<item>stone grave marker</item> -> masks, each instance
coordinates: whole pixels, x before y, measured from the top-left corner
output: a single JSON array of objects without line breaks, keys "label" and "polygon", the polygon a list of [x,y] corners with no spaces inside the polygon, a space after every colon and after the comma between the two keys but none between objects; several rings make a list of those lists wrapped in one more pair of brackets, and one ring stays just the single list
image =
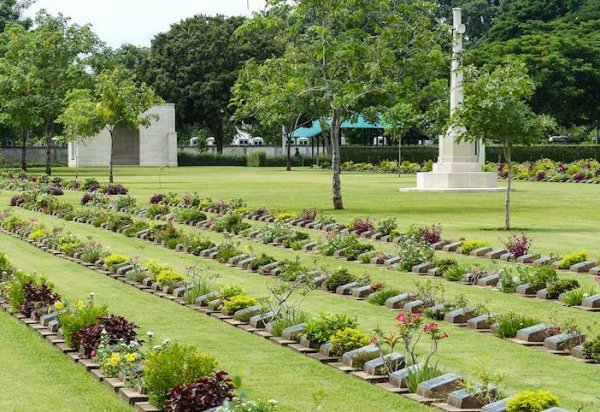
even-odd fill
[{"label": "stone grave marker", "polygon": [[499,250],[494,250],[487,253],[486,253],[485,257],[491,259],[500,259],[500,257],[509,252],[505,249],[497,249]]},{"label": "stone grave marker", "polygon": [[357,287],[351,290],[351,293],[353,297],[359,299],[363,299],[367,297],[372,293],[372,289],[371,285],[367,285],[363,286]]},{"label": "stone grave marker", "polygon": [[345,295],[349,295],[352,293],[352,289],[358,286],[358,282],[352,282],[347,284],[339,286],[338,286],[336,290],[336,294]]},{"label": "stone grave marker", "polygon": [[485,315],[480,315],[467,320],[467,328],[477,330],[490,330],[492,323],[500,316],[497,314],[483,314]]},{"label": "stone grave marker", "polygon": [[411,313],[422,312],[425,306],[425,302],[421,300],[415,300],[410,302],[409,302],[404,305],[403,310]]},{"label": "stone grave marker", "polygon": [[547,256],[546,257],[542,257],[537,259],[532,262],[534,266],[535,265],[539,265],[537,266],[546,265],[551,265],[554,261],[555,260],[551,257]]},{"label": "stone grave marker", "polygon": [[461,240],[456,242],[453,242],[445,245],[442,247],[442,251],[451,252],[457,252],[462,244]]},{"label": "stone grave marker", "polygon": [[548,337],[548,331],[551,327],[545,324],[539,324],[524,328],[517,331],[516,340],[532,344],[543,344],[544,340]]},{"label": "stone grave marker", "polygon": [[405,363],[404,356],[400,354],[394,352],[388,355],[385,355],[385,363],[381,356],[380,356],[365,363],[363,369],[366,374],[374,376],[384,375],[386,372],[386,367],[390,369],[390,374],[404,367]]},{"label": "stone grave marker", "polygon": [[418,363],[399,370],[391,374],[389,381],[392,386],[400,388],[407,388],[407,379],[410,373],[414,373],[422,367],[422,363]]},{"label": "stone grave marker", "polygon": [[536,292],[536,298],[541,299],[549,300],[553,300],[558,299],[560,293],[556,292],[549,292],[547,288],[545,288],[540,290]]},{"label": "stone grave marker", "polygon": [[295,341],[299,340],[299,335],[303,334],[305,330],[305,328],[307,324],[305,323],[301,323],[303,324],[296,325],[286,328],[282,331],[282,336],[281,336],[284,340]]},{"label": "stone grave marker", "polygon": [[379,355],[380,352],[378,347],[375,345],[369,345],[364,347],[347,352],[342,355],[341,363],[346,366],[351,368],[355,367],[354,363],[356,358],[365,354],[371,354],[374,358]]},{"label": "stone grave marker", "polygon": [[583,299],[582,304],[582,308],[586,310],[593,311],[600,311],[600,294],[595,294],[597,295],[590,296]]},{"label": "stone grave marker", "polygon": [[265,328],[267,323],[268,323],[272,320],[274,315],[273,312],[266,312],[268,313],[260,314],[251,317],[249,322],[252,327],[259,329]]},{"label": "stone grave marker", "polygon": [[507,408],[506,404],[511,398],[506,398],[489,404],[482,407],[482,412],[506,412]]},{"label": "stone grave marker", "polygon": [[196,304],[202,306],[207,306],[209,301],[210,301],[219,296],[219,292],[218,291],[214,291],[207,294],[199,296],[196,300]]},{"label": "stone grave marker", "polygon": [[493,249],[490,247],[481,247],[470,252],[470,256],[479,257],[485,256],[487,253],[492,251]]},{"label": "stone grave marker", "polygon": [[426,274],[428,270],[432,268],[433,266],[431,263],[427,262],[413,266],[412,268],[412,272],[414,273],[421,274],[425,273]]},{"label": "stone grave marker", "polygon": [[476,308],[472,307],[465,307],[463,308],[459,308],[450,312],[446,313],[444,317],[444,321],[455,324],[465,324],[470,319],[474,317],[475,315]]},{"label": "stone grave marker", "polygon": [[477,282],[477,286],[486,287],[496,287],[498,284],[500,279],[498,274],[491,274],[480,278]]},{"label": "stone grave marker", "polygon": [[596,262],[590,261],[585,261],[570,266],[569,271],[579,273],[584,273],[589,272],[592,268],[596,266]]},{"label": "stone grave marker", "polygon": [[447,399],[447,404],[455,408],[463,410],[479,410],[483,406],[481,400],[476,396],[482,393],[481,389],[477,388],[477,390],[473,392],[470,392],[464,389],[460,389],[450,393]]},{"label": "stone grave marker", "polygon": [[559,334],[552,336],[547,337],[544,341],[544,348],[548,349],[552,351],[563,351],[571,347],[573,347],[583,343],[585,339],[585,336],[579,333],[567,333],[565,334]]},{"label": "stone grave marker", "polygon": [[417,394],[427,399],[442,399],[446,398],[448,394],[456,390],[462,382],[462,378],[458,375],[453,373],[447,373],[441,376],[419,383],[417,390]]},{"label": "stone grave marker", "polygon": [[517,257],[516,260],[517,263],[531,264],[532,263],[536,260],[540,258],[540,254],[528,253],[527,254]]},{"label": "stone grave marker", "polygon": [[245,317],[249,315],[254,315],[259,314],[262,309],[263,311],[263,307],[260,305],[255,305],[250,307],[238,310],[233,315],[234,319],[238,320],[243,317]]},{"label": "stone grave marker", "polygon": [[538,291],[536,287],[528,283],[517,286],[516,291],[517,294],[525,296],[535,296],[537,292]]}]

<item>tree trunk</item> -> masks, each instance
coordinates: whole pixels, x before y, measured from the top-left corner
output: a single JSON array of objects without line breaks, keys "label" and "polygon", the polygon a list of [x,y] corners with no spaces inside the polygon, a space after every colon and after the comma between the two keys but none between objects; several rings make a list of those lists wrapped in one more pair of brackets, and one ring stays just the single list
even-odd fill
[{"label": "tree trunk", "polygon": [[46,137],[46,164],[45,171],[48,176],[50,176],[52,172],[52,157],[51,153],[52,149],[52,136],[53,138],[52,121],[47,121],[44,128],[44,132]]},{"label": "tree trunk", "polygon": [[292,169],[291,154],[291,143],[292,139],[290,133],[292,133],[290,130],[289,134],[285,127],[284,126],[284,131],[286,139],[286,171],[291,171]]},{"label": "tree trunk", "polygon": [[507,187],[505,201],[505,218],[504,229],[508,231],[510,228],[510,206],[511,196],[512,178],[513,170],[511,154],[511,148],[508,146],[504,146],[504,154],[508,167],[508,172]]},{"label": "tree trunk", "polygon": [[111,144],[110,149],[109,170],[109,183],[113,183],[114,182],[113,175],[113,166],[114,146],[114,135],[115,133],[112,129],[110,132],[110,140]]},{"label": "tree trunk", "polygon": [[334,109],[333,112],[331,128],[331,137],[332,159],[333,185],[333,203],[334,209],[343,210],[343,204],[341,190],[340,171],[340,144],[341,122],[338,110]]},{"label": "tree trunk", "polygon": [[23,132],[22,141],[21,162],[21,168],[23,171],[27,171],[27,157],[26,159],[27,151],[27,144],[29,132]]}]

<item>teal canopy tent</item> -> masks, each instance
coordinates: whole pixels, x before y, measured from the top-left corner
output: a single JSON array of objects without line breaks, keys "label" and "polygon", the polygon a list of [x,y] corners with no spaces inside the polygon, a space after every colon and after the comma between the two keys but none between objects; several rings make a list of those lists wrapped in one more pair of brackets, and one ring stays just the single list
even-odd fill
[{"label": "teal canopy tent", "polygon": [[[365,120],[363,116],[359,116],[355,122],[348,121],[342,122],[341,128],[352,129],[383,129],[387,127],[381,121],[377,123],[371,123]],[[312,138],[320,135],[322,131],[321,126],[319,120],[313,120],[311,127],[301,127],[295,130],[292,136],[294,138],[302,138],[300,137]],[[331,125],[331,119],[326,119],[327,123]]]}]

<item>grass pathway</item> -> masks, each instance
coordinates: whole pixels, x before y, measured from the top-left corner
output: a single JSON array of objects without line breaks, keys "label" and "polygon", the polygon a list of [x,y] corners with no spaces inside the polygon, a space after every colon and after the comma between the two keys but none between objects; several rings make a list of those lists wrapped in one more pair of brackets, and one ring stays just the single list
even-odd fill
[{"label": "grass pathway", "polygon": [[[445,341],[440,352],[442,365],[446,370],[467,374],[483,360],[496,370],[504,373],[507,377],[506,382],[512,393],[525,388],[540,387],[551,390],[563,398],[566,406],[577,407],[581,401],[590,402],[595,400],[599,382],[598,365],[587,365],[502,341],[496,338],[444,324],[443,328],[449,330],[452,339]],[[167,302],[151,296],[136,297],[143,294],[135,290],[121,291],[126,286],[75,266],[42,253],[44,264],[39,264],[41,257],[33,260],[23,257],[27,267],[44,271],[62,288],[78,296],[91,290],[110,301],[111,306],[148,328],[158,329],[156,325],[163,326]],[[248,292],[259,296],[265,293],[264,284],[275,280],[250,274],[210,262],[202,261],[192,256],[169,251],[163,248],[106,231],[74,223],[66,223],[67,228],[81,236],[88,234],[115,250],[128,255],[140,255],[143,259],[153,257],[172,264],[179,269],[194,263],[216,267],[223,275],[222,283],[237,283],[244,287]],[[512,309],[547,318],[556,309],[563,318],[575,317],[581,322],[593,322],[597,315],[551,305],[545,302],[530,300],[480,289],[448,284],[449,294],[464,293],[475,301],[487,301],[492,310],[502,309],[502,312]],[[369,331],[379,324],[386,328],[393,327],[393,314],[385,309],[320,292],[314,292],[305,303],[306,310],[314,314],[324,311],[357,314],[362,329]],[[196,315],[183,308],[171,304],[173,313],[170,326],[189,340],[190,326],[188,317]],[[397,284],[409,285],[418,277],[380,270],[382,276],[393,277]],[[149,317],[148,310],[140,309],[140,300],[150,299],[156,300],[149,308],[159,305],[163,317]],[[0,246],[5,250],[21,249],[25,247],[12,244],[18,240],[3,237]],[[58,223],[56,219],[46,216],[35,214],[40,220]],[[222,332],[226,335],[239,332],[247,338],[255,338],[235,330]],[[260,343],[268,345],[268,351],[281,350],[265,342]],[[311,378],[303,375],[302,385],[311,382]],[[107,291],[99,293],[100,282]],[[225,347],[214,342],[217,351]],[[263,360],[272,366],[273,358]],[[557,369],[562,372],[559,380],[556,376]],[[36,256],[42,252],[30,248]],[[206,336],[202,335],[201,342],[207,343]],[[298,394],[293,392],[288,394],[294,399]],[[250,380],[250,385],[254,390],[255,382]],[[219,321],[207,320],[223,326]],[[228,344],[231,337],[223,338]],[[233,341],[240,342],[236,335]],[[180,338],[170,333],[172,338]]]}]

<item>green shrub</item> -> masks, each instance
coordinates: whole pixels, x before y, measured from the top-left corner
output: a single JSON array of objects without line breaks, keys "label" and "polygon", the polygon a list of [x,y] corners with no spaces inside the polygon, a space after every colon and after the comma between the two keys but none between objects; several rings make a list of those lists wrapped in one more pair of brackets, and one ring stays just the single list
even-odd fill
[{"label": "green shrub", "polygon": [[376,226],[376,227],[375,231],[383,235],[384,236],[389,236],[393,231],[397,229],[397,226],[396,219],[392,217],[383,220],[379,222]]},{"label": "green shrub", "polygon": [[374,246],[369,243],[358,243],[348,247],[345,251],[345,255],[346,259],[350,261],[357,260],[358,256],[364,253],[369,252],[374,250]]},{"label": "green shrub", "polygon": [[104,266],[106,269],[110,269],[112,267],[122,263],[129,263],[130,261],[129,257],[119,254],[111,254],[104,259]]},{"label": "green shrub", "polygon": [[281,271],[279,277],[283,280],[293,282],[297,280],[301,276],[307,276],[309,272],[308,267],[304,266],[301,262],[298,256],[293,260],[287,259],[280,263],[280,267]]},{"label": "green shrub", "polygon": [[413,266],[433,260],[434,252],[430,245],[424,240],[420,233],[414,233],[412,234],[403,235],[398,243],[398,257],[401,258],[397,268],[402,271],[410,271]]},{"label": "green shrub", "polygon": [[550,392],[545,390],[534,391],[526,390],[521,392],[507,402],[506,407],[507,412],[539,412],[559,405],[559,398]]},{"label": "green shrub", "polygon": [[249,269],[255,271],[262,267],[275,262],[277,260],[276,259],[263,253],[262,253],[254,259],[248,266]]},{"label": "green shrub", "polygon": [[156,217],[161,215],[165,215],[171,212],[171,210],[169,206],[164,204],[152,204],[150,205],[149,205],[146,211],[146,216],[149,218],[153,219]]},{"label": "green shrub", "polygon": [[480,240],[468,240],[463,243],[460,249],[461,254],[469,255],[474,250],[489,246],[489,242]]},{"label": "green shrub", "polygon": [[600,335],[588,340],[584,343],[584,355],[588,358],[594,359],[596,362],[600,362]]},{"label": "green shrub", "polygon": [[195,347],[172,342],[158,351],[150,350],[143,366],[144,385],[147,391],[150,402],[161,409],[166,398],[169,389],[182,384],[193,382],[214,372],[217,366],[217,361],[212,355],[199,352]]},{"label": "green shrub", "polygon": [[305,337],[310,341],[316,344],[320,345],[329,341],[329,340],[337,331],[349,328],[355,328],[357,325],[357,321],[356,317],[352,317],[344,314],[338,314],[334,315],[321,313],[318,317],[309,321],[305,329]]},{"label": "green shrub", "polygon": [[152,259],[145,264],[145,267],[154,278],[161,272],[167,270],[172,270],[171,266],[167,264],[164,264],[155,259]]},{"label": "green shrub", "polygon": [[514,312],[508,312],[500,317],[497,322],[496,326],[495,331],[496,336],[503,338],[514,338],[519,330],[528,327],[536,325],[541,323],[538,319],[532,318],[524,315],[520,315]]},{"label": "green shrub", "polygon": [[366,346],[370,343],[370,337],[365,333],[354,328],[347,328],[338,331],[333,335],[332,335],[329,341],[331,344],[331,353],[337,356],[340,356],[347,352]]},{"label": "green shrub", "polygon": [[194,223],[206,220],[207,218],[206,214],[200,210],[194,209],[177,209],[176,211],[178,222],[182,223],[187,222],[194,222]]},{"label": "green shrub", "polygon": [[457,265],[458,265],[458,261],[456,259],[452,258],[443,258],[441,259],[435,259],[434,264],[438,269],[438,276],[444,276],[445,272],[449,269]]},{"label": "green shrub", "polygon": [[588,257],[588,252],[585,250],[581,250],[579,251],[573,252],[563,257],[559,264],[559,269],[569,269],[573,265],[586,261]]},{"label": "green shrub", "polygon": [[353,275],[345,268],[338,268],[330,277],[326,279],[325,284],[327,290],[331,292],[335,292],[338,287],[343,285],[357,281],[357,278]]},{"label": "green shrub", "polygon": [[594,287],[578,287],[580,288],[570,290],[565,292],[560,298],[561,302],[568,306],[580,306],[582,303],[584,298],[597,294],[598,290]]},{"label": "green shrub", "polygon": [[505,293],[514,293],[519,285],[528,283],[532,280],[533,268],[528,266],[522,265],[511,267],[505,267],[500,270],[499,275],[499,282],[500,290]]},{"label": "green shrub", "polygon": [[223,288],[219,291],[219,296],[222,300],[226,301],[231,299],[235,296],[242,295],[244,295],[244,290],[240,287],[236,285],[230,285]]},{"label": "green shrub", "polygon": [[469,267],[457,264],[447,268],[443,273],[443,277],[449,281],[453,282],[462,280],[465,274],[469,273]]},{"label": "green shrub", "polygon": [[179,282],[186,280],[186,276],[180,273],[176,272],[171,268],[162,270],[156,275],[155,280],[163,287],[168,286],[172,286]]},{"label": "green shrub", "polygon": [[247,295],[236,295],[225,301],[222,310],[223,314],[231,315],[240,310],[253,306],[258,305],[259,301],[254,297]]},{"label": "green shrub", "polygon": [[215,219],[212,226],[213,230],[220,233],[225,231],[237,234],[242,231],[251,227],[249,223],[244,222],[244,216],[241,214],[235,212],[231,212],[224,215]]},{"label": "green shrub", "polygon": [[59,323],[62,330],[65,342],[69,346],[75,347],[72,339],[75,333],[87,326],[97,324],[97,319],[108,314],[108,310],[106,306],[95,306],[92,302],[88,302],[85,306],[80,309],[76,308],[70,308],[58,316]]},{"label": "green shrub", "polygon": [[578,281],[574,279],[560,279],[556,280],[549,284],[547,288],[548,292],[560,294],[581,287]]},{"label": "green shrub", "polygon": [[383,288],[385,289],[380,290],[375,293],[371,294],[367,299],[368,302],[375,305],[382,306],[384,305],[386,300],[392,297],[399,295],[400,291],[396,289],[388,287]]},{"label": "green shrub", "polygon": [[247,154],[247,166],[250,167],[265,167],[266,165],[266,160],[267,156],[265,151],[259,150],[255,150],[257,151],[252,151],[251,153]]},{"label": "green shrub", "polygon": [[529,281],[531,285],[538,289],[543,289],[548,285],[558,280],[558,276],[556,270],[550,266],[546,265],[538,266],[533,268],[533,272]]}]

